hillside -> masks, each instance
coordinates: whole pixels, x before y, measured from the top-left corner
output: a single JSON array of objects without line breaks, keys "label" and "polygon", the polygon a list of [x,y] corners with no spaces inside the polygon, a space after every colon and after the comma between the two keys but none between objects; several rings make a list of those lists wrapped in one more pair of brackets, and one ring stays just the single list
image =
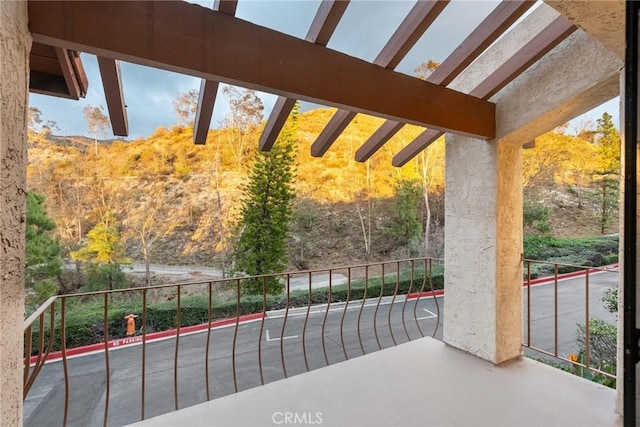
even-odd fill
[{"label": "hillside", "polygon": [[[159,128],[148,138],[131,141],[99,141],[98,156],[93,153],[93,140],[85,137],[47,137],[32,141],[29,146],[28,184],[30,188],[46,196],[46,208],[57,224],[57,233],[67,251],[77,249],[90,229],[109,212],[114,213],[131,258],[140,259],[141,224],[152,221],[157,239],[151,253],[152,261],[157,263],[219,265],[227,259],[243,183],[255,154],[260,129],[244,134],[233,128],[210,131],[206,146],[193,145],[191,128]],[[368,260],[383,260],[415,254],[416,248],[401,244],[389,234],[393,221],[397,221],[393,205],[397,179],[422,180],[424,170],[429,187],[432,216],[431,255],[441,256],[443,245],[444,144],[439,140],[416,159],[399,169],[391,166],[391,157],[420,132],[414,127],[407,126],[367,163],[354,162],[353,153],[377,128],[382,119],[358,115],[323,158],[310,157],[310,145],[334,112],[330,109],[320,109],[301,114],[299,118],[296,217],[291,225],[289,268],[312,268],[352,264]],[[588,158],[593,142],[551,132],[538,139],[536,148],[524,152],[525,196],[535,208],[545,207],[551,233],[563,236],[586,236],[600,233],[596,199],[585,196],[594,192],[587,183]],[[370,223],[371,253],[367,257],[363,236],[369,233]],[[417,212],[424,223],[425,207],[422,201]],[[608,224],[607,232],[616,231],[615,219]],[[582,153],[583,163],[578,163],[575,153]],[[535,232],[535,222],[528,230]]]}]

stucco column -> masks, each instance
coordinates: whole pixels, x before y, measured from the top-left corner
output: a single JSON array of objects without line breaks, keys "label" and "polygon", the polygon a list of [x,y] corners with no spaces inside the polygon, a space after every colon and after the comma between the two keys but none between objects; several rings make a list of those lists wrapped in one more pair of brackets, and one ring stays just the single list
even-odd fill
[{"label": "stucco column", "polygon": [[22,377],[24,301],[24,264],[25,260],[24,245],[26,179],[26,127],[28,96],[28,56],[32,42],[28,30],[27,5],[26,1],[0,1],[0,191],[0,282],[0,426],[22,426]]},{"label": "stucco column", "polygon": [[522,269],[521,258],[523,233],[522,218],[522,150],[520,146],[446,134],[445,246],[445,289],[444,342],[496,364],[521,356],[522,352]]}]

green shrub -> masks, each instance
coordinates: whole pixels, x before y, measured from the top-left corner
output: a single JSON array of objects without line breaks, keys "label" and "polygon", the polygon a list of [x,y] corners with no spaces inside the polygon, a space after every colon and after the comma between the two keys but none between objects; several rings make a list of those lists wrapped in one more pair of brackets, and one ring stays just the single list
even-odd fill
[{"label": "green shrub", "polygon": [[[528,259],[552,262],[553,263],[595,267],[616,263],[618,259],[618,236],[603,236],[587,238],[560,238],[549,236],[525,235],[523,243],[524,258]],[[552,275],[554,271],[554,265],[531,264],[531,278]],[[579,270],[579,268],[560,265],[558,270],[560,274]],[[527,266],[525,265],[525,276]]]},{"label": "green shrub", "polygon": [[523,224],[545,234],[551,232],[551,226],[549,222],[552,213],[552,209],[540,203],[534,202],[530,200],[524,200],[523,209]]},{"label": "green shrub", "polygon": [[[589,352],[591,364],[601,369],[607,367],[611,367],[615,368],[617,360],[617,329],[615,325],[612,325],[600,319],[592,318],[589,322]],[[576,334],[580,353],[586,354],[586,330],[585,325],[579,325]]]},{"label": "green shrub", "polygon": [[601,300],[603,302],[606,309],[611,313],[618,313],[618,288],[609,288],[604,291],[603,297],[602,295]]}]

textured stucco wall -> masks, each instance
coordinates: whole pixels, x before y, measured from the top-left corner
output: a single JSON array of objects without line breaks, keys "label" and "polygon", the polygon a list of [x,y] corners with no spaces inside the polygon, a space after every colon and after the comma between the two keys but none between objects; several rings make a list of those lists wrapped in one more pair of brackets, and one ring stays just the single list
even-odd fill
[{"label": "textured stucco wall", "polygon": [[491,100],[497,103],[496,112],[496,137],[504,142],[523,144],[585,112],[619,95],[619,72],[623,65],[621,60],[599,42],[580,30],[578,30],[569,37],[530,68],[494,96]]},{"label": "textured stucco wall", "polygon": [[520,355],[522,340],[522,301],[521,276],[522,226],[521,151],[518,147],[447,134],[446,140],[445,252],[447,303],[444,318],[444,342],[494,363],[500,363]]},{"label": "textured stucco wall", "polygon": [[597,39],[610,50],[617,54],[620,58],[624,58],[625,41],[624,39],[625,5],[623,0],[608,0],[604,1],[584,0],[545,0],[546,5],[547,4],[568,18],[578,26]]},{"label": "textured stucco wall", "polygon": [[543,4],[534,10],[528,15],[515,27],[507,33],[487,50],[455,79],[450,83],[449,88],[467,93],[473,89],[500,66],[510,58],[524,45],[532,39],[559,16],[559,13],[554,10],[550,7]]},{"label": "textured stucco wall", "polygon": [[22,425],[22,368],[24,304],[24,238],[26,175],[26,128],[28,81],[28,58],[31,42],[27,24],[27,3],[23,1],[0,1],[0,198],[0,321],[0,425],[5,426]]},{"label": "textured stucco wall", "polygon": [[[619,92],[618,74],[623,64],[620,58],[596,39],[582,30],[578,30],[570,36],[489,100],[496,103],[496,138],[505,142],[523,145],[533,140],[538,136],[615,97]],[[542,4],[484,53],[451,83],[450,88],[466,92],[470,91],[560,15],[553,7]],[[606,17],[589,14],[589,7],[575,10],[574,17],[579,24],[586,23],[585,28],[595,31],[602,30],[603,34],[595,34],[607,40]],[[564,1],[558,3],[574,3]]]}]

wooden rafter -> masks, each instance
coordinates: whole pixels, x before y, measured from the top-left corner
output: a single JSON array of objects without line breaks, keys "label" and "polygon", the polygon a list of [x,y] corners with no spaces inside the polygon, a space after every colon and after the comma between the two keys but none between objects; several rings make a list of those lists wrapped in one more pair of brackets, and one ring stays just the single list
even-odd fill
[{"label": "wooden rafter", "polygon": [[128,121],[122,85],[119,61],[110,58],[98,57],[98,63],[102,81],[113,134],[119,136],[128,136]]},{"label": "wooden rafter", "polygon": [[[202,79],[200,88],[197,108],[194,121],[193,140],[195,144],[205,144],[210,126],[215,102],[219,86],[219,82],[215,80]],[[237,0],[214,0],[213,10],[221,12],[231,16],[235,16],[237,5]]]},{"label": "wooden rafter", "polygon": [[[324,0],[321,3],[308,32],[305,40],[323,46],[327,45],[348,5],[350,1],[332,0]],[[273,146],[292,109],[296,102],[295,99],[279,96],[270,114],[269,118],[260,138],[259,147],[260,151],[269,151]]]},{"label": "wooden rafter", "polygon": [[355,159],[360,162],[363,162],[367,160],[381,147],[402,128],[405,124],[392,120],[386,120],[374,133],[355,153]]},{"label": "wooden rafter", "polygon": [[[520,17],[535,4],[535,0],[515,1],[507,0],[501,2],[441,64],[428,76],[427,81],[444,86],[449,84]],[[355,159],[361,162],[366,161],[402,128],[404,124],[389,120],[382,125],[357,151]]]},{"label": "wooden rafter", "polygon": [[[440,0],[436,1],[418,1],[374,60],[373,64],[390,69],[394,69],[449,3],[449,0]],[[325,153],[355,116],[355,114],[335,114],[313,144],[311,150],[312,155],[318,157]]]},{"label": "wooden rafter", "polygon": [[[577,29],[570,21],[563,16],[559,16],[521,48],[517,52],[473,89],[470,93],[483,99],[488,99],[513,80],[539,59],[565,39]],[[444,132],[432,129],[427,129],[413,141],[400,151],[393,159],[393,165],[399,167],[404,165],[443,134]]]},{"label": "wooden rafter", "polygon": [[31,47],[29,58],[30,71],[29,90],[34,93],[72,99],[76,100],[87,95],[88,81],[78,52],[72,50],[62,49],[40,43],[34,42]]},{"label": "wooden rafter", "polygon": [[68,50],[64,48],[56,47],[55,50],[62,72],[66,84],[71,98],[77,100],[79,99],[82,94],[79,82],[76,76],[74,68]]},{"label": "wooden rafter", "polygon": [[[377,66],[357,58],[245,21],[186,2],[162,2],[148,1],[136,2],[34,1],[29,3],[29,26],[34,40],[48,44],[227,83],[404,122],[487,139],[495,138],[495,104]],[[106,26],[112,31],[106,33],[100,29]]]}]

